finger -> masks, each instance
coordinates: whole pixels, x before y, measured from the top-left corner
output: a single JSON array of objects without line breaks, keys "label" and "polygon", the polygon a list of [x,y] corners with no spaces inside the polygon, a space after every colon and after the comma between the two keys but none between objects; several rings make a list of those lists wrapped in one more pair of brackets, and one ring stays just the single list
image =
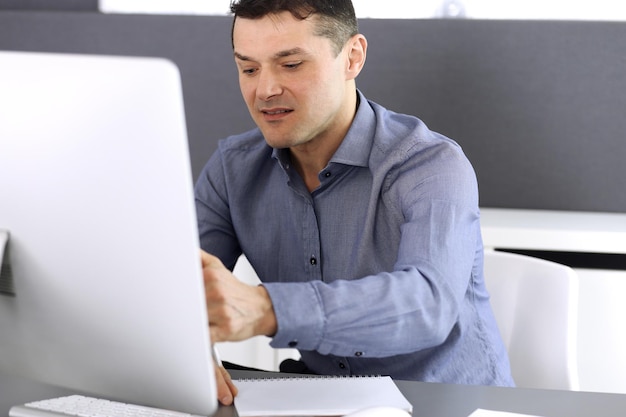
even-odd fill
[{"label": "finger", "polygon": [[214,343],[224,342],[229,341],[236,341],[240,339],[234,338],[234,330],[227,327],[220,323],[210,319],[209,322],[209,332],[210,340]]},{"label": "finger", "polygon": [[210,340],[214,343],[223,342],[222,338],[221,338],[219,330],[216,325],[212,325],[210,323],[209,328],[210,336]]},{"label": "finger", "polygon": [[231,393],[233,397],[236,397],[238,393],[238,389],[234,383],[228,371],[222,366],[221,365],[220,370],[224,375],[224,379],[229,388]]},{"label": "finger", "polygon": [[232,404],[234,396],[236,392],[234,393],[231,387],[233,384],[229,374],[223,367],[216,365],[215,370],[216,380],[218,399],[220,403],[227,406]]},{"label": "finger", "polygon": [[215,256],[210,254],[204,250],[200,249],[200,255],[202,266],[202,268],[213,267],[223,267],[223,265],[219,258]]}]

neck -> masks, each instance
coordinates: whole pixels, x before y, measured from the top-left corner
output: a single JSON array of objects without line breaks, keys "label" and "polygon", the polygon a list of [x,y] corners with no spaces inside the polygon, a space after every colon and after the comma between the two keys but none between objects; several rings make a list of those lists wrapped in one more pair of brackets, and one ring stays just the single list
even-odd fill
[{"label": "neck", "polygon": [[332,156],[332,152],[329,157],[319,157],[316,155],[312,155],[293,148],[291,150],[292,162],[293,166],[302,178],[309,192],[311,192],[320,186],[320,181],[318,177],[319,172],[325,168]]},{"label": "neck", "polygon": [[350,127],[358,106],[356,88],[345,106],[346,110],[343,115],[339,117],[338,127],[330,130],[323,135],[318,137],[303,144],[290,148],[292,163],[294,167],[303,179],[310,193],[321,185],[318,176],[321,171],[327,166],[330,160],[341,144]]}]

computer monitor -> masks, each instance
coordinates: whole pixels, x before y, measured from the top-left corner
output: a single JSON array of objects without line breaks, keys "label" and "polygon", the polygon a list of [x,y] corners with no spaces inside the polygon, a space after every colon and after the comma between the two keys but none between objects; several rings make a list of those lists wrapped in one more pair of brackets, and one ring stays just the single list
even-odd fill
[{"label": "computer monitor", "polygon": [[8,232],[9,239],[4,250],[0,289],[0,372],[12,373],[100,397],[208,416],[216,410],[217,400],[199,253],[199,246],[180,75],[175,65],[163,59],[14,52],[0,52],[0,228]]}]

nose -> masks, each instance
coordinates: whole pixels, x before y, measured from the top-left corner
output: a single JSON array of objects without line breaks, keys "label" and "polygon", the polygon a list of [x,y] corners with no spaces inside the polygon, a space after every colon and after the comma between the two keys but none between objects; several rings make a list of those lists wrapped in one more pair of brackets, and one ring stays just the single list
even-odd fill
[{"label": "nose", "polygon": [[263,101],[267,101],[276,96],[281,94],[282,90],[280,78],[279,76],[269,69],[263,69],[259,74],[257,81],[258,81],[256,90],[257,98]]}]

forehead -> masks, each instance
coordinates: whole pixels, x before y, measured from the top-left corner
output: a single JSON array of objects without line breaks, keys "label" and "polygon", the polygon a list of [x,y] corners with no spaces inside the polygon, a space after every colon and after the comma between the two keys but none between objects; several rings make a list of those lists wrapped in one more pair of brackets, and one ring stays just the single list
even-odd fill
[{"label": "forehead", "polygon": [[269,52],[295,48],[306,49],[322,43],[330,44],[330,40],[315,34],[315,25],[318,19],[314,16],[302,20],[296,18],[288,12],[282,12],[277,14],[270,14],[258,19],[235,18],[233,30],[233,44],[236,54],[251,56],[258,55],[264,51]]}]

